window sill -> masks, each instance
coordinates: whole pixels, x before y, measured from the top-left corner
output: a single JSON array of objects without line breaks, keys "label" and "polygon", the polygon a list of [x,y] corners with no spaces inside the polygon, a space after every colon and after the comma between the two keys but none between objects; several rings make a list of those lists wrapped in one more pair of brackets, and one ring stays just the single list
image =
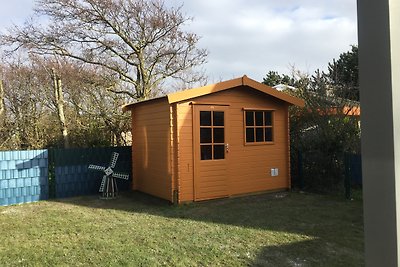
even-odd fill
[{"label": "window sill", "polygon": [[247,146],[253,146],[268,145],[273,145],[276,143],[272,141],[273,142],[245,142],[244,145]]}]

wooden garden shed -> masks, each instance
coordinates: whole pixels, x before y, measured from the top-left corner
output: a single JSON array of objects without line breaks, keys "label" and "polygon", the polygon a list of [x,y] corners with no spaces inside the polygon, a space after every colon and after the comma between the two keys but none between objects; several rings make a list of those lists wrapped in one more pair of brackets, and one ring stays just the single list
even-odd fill
[{"label": "wooden garden shed", "polygon": [[243,76],[238,78],[202,87],[169,94],[163,97],[126,105],[124,111],[130,110],[132,115],[133,190],[137,190],[177,203],[205,200],[275,190],[284,190],[290,188],[290,161],[288,107],[292,105],[304,106],[304,101]]}]

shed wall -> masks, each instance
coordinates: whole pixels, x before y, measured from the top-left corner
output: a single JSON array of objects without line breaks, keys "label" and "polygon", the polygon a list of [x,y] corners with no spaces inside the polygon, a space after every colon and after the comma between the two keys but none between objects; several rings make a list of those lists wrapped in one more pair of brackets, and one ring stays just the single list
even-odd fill
[{"label": "shed wall", "polygon": [[177,105],[177,140],[179,140],[177,145],[178,147],[178,167],[177,165],[179,179],[178,183],[179,201],[192,201],[194,196],[194,188],[193,177],[194,173],[193,158],[193,129],[192,124],[193,120],[192,115],[192,105],[190,105],[190,102],[185,102]]},{"label": "shed wall", "polygon": [[[290,188],[289,162],[288,117],[288,104],[271,96],[260,93],[245,86],[241,86],[230,90],[227,90],[193,99],[178,104],[177,109],[177,137],[179,141],[178,148],[179,202],[194,200],[193,182],[194,176],[193,162],[194,164],[193,151],[192,105],[189,102],[195,102],[207,104],[220,103],[229,104],[229,128],[225,129],[229,132],[229,153],[227,154],[228,166],[228,183],[230,195],[236,195],[271,190]],[[244,134],[244,109],[256,109],[275,110],[274,115],[274,144],[250,145],[245,145]],[[271,176],[271,168],[279,168],[279,176]]]},{"label": "shed wall", "polygon": [[132,143],[133,157],[132,155],[133,177],[133,189],[141,191],[167,200],[172,201],[172,180],[171,155],[171,139],[170,116],[170,108],[166,98],[157,101],[143,105],[139,104],[132,109],[132,135],[133,139]]}]

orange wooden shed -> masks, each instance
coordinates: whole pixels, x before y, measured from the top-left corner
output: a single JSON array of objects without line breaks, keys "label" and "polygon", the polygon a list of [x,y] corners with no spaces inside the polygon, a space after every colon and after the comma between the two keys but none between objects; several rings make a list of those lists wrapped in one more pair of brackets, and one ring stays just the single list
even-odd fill
[{"label": "orange wooden shed", "polygon": [[137,190],[177,203],[204,200],[274,190],[284,190],[290,188],[290,164],[288,106],[293,105],[304,106],[304,101],[243,76],[238,78],[202,87],[169,94],[163,97],[126,105],[124,111],[130,110],[132,114],[133,189]]}]

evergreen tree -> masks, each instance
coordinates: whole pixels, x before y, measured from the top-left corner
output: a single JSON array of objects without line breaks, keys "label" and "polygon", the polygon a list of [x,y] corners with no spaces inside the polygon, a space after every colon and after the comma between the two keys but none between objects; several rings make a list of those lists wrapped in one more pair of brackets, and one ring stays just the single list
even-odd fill
[{"label": "evergreen tree", "polygon": [[358,47],[354,45],[351,47],[351,51],[345,52],[340,54],[338,60],[334,59],[331,63],[328,64],[328,71],[325,75],[327,76],[329,84],[334,88],[334,93],[339,97],[351,100],[359,101],[359,89],[358,66]]},{"label": "evergreen tree", "polygon": [[269,71],[266,76],[263,80],[262,83],[272,87],[277,85],[282,84],[286,85],[293,86],[295,85],[295,81],[294,77],[291,77],[285,74],[280,74],[276,71]]}]

